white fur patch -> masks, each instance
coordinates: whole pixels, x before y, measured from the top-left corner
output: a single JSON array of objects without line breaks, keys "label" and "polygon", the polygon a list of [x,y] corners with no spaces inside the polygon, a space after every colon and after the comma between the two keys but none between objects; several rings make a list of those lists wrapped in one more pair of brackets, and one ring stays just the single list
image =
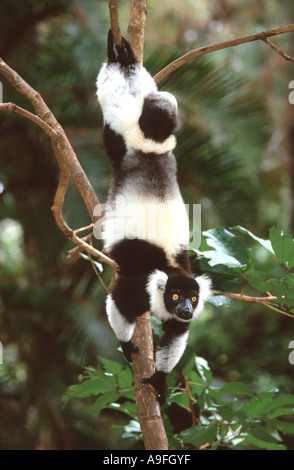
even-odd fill
[{"label": "white fur patch", "polygon": [[97,96],[103,111],[104,121],[109,124],[114,131],[124,136],[126,135],[126,131],[133,128],[138,123],[142,110],[144,99],[149,93],[157,91],[156,85],[153,79],[144,67],[138,65],[134,67],[134,72],[129,75],[125,75],[118,63],[112,63],[110,64],[104,63],[100,71],[97,80]]},{"label": "white fur patch", "polygon": [[166,140],[160,143],[155,141],[151,139],[146,138],[138,125],[134,125],[134,126],[126,131],[125,136],[125,142],[127,147],[139,150],[145,153],[154,153],[160,155],[167,153],[173,150],[176,146],[176,139],[174,135],[170,135]]},{"label": "white fur patch", "polygon": [[123,192],[124,196],[117,196],[111,207],[107,205],[104,217],[102,221],[102,237],[105,242],[104,246],[106,251],[110,251],[113,245],[124,238],[128,239],[132,239],[136,238],[145,240],[158,246],[164,249],[167,256],[172,264],[175,260],[175,255],[185,247],[188,247],[189,239],[189,223],[187,211],[179,191],[176,197],[166,202],[161,202],[155,198],[142,196],[133,188],[124,187]]},{"label": "white fur patch", "polygon": [[173,369],[180,359],[183,354],[185,350],[188,338],[189,333],[188,331],[181,335],[174,338],[169,344],[169,345],[163,348],[158,348],[156,354],[156,371],[162,371],[168,373]]},{"label": "white fur patch", "polygon": [[126,342],[130,341],[132,337],[135,327],[135,323],[129,323],[122,314],[118,310],[115,303],[112,298],[112,294],[109,294],[106,299],[106,311],[108,318],[109,323],[119,341]]},{"label": "white fur patch", "polygon": [[205,303],[207,300],[212,294],[212,283],[210,279],[205,275],[202,275],[195,278],[199,286],[199,298],[197,306],[193,314],[193,320],[197,318],[203,310]]},{"label": "white fur patch", "polygon": [[[97,96],[102,108],[105,123],[109,124],[114,131],[123,136],[127,147],[147,153],[163,154],[172,151],[176,145],[176,140],[174,136],[169,136],[164,142],[160,143],[156,142],[151,139],[146,139],[139,126],[139,120],[143,108],[144,98],[149,94],[157,91],[157,87],[153,79],[144,67],[137,64],[129,75],[125,74],[118,63],[113,63],[109,64],[105,63],[102,67],[97,78]],[[177,103],[175,97],[167,92],[159,92],[159,94],[170,101],[173,106],[177,107]]]},{"label": "white fur patch", "polygon": [[166,310],[163,296],[168,278],[167,274],[158,270],[156,270],[148,276],[148,280],[146,290],[149,296],[150,306],[151,312],[160,320],[165,321],[173,318],[174,316]]}]

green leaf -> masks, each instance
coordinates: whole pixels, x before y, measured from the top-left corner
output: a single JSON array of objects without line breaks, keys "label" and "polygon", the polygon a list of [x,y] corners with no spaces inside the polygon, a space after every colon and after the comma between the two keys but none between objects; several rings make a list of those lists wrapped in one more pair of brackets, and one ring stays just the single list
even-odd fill
[{"label": "green leaf", "polygon": [[128,389],[133,387],[133,374],[132,370],[128,367],[127,368],[120,372],[117,377],[118,385],[121,392],[124,389]]},{"label": "green leaf", "polygon": [[268,413],[272,410],[278,408],[287,406],[290,407],[294,406],[294,395],[285,394],[278,397],[272,399],[272,400],[265,403],[264,412],[264,413]]},{"label": "green leaf", "polygon": [[115,387],[112,382],[108,377],[104,376],[104,378],[95,378],[87,380],[80,384],[73,385],[69,387],[67,392],[70,397],[83,398],[88,397],[92,395],[98,395],[102,393],[110,392],[115,390]]},{"label": "green leaf", "polygon": [[289,280],[290,286],[286,278],[283,279],[270,279],[264,282],[259,282],[259,289],[263,292],[269,292],[277,297],[277,302],[283,304],[290,306],[294,306],[294,290],[291,286],[292,278]]},{"label": "green leaf", "polygon": [[115,361],[107,359],[104,358],[99,356],[98,358],[99,360],[102,364],[105,371],[109,373],[118,374],[122,372],[123,366],[119,363]]},{"label": "green leaf", "polygon": [[201,377],[205,382],[206,379],[209,384],[211,383],[213,379],[211,371],[206,360],[205,359],[198,356],[195,356],[195,361],[197,369]]},{"label": "green leaf", "polygon": [[284,395],[274,398],[272,393],[266,393],[262,398],[258,399],[255,397],[250,400],[250,402],[242,406],[238,411],[242,411],[246,414],[247,418],[254,419],[267,416],[268,420],[272,415],[272,411],[279,408],[286,407],[290,407],[294,405],[294,395]]},{"label": "green leaf", "polygon": [[194,371],[191,371],[188,376],[189,378],[190,386],[192,393],[195,393],[198,397],[202,394],[206,387],[205,381]]},{"label": "green leaf", "polygon": [[132,438],[136,440],[142,439],[141,438],[141,431],[139,422],[136,420],[131,420],[124,428],[124,432],[122,436],[122,438]]},{"label": "green leaf", "polygon": [[182,371],[182,375],[184,376],[188,374],[195,366],[195,352],[190,345],[187,345],[187,346],[181,359],[180,366]]},{"label": "green leaf", "polygon": [[218,425],[213,424],[207,427],[205,426],[198,426],[192,427],[186,430],[181,432],[180,435],[185,443],[188,444],[188,443],[193,444],[196,448],[207,443],[213,443],[216,438],[218,429]]},{"label": "green leaf", "polygon": [[245,228],[238,225],[239,226],[234,226],[232,229],[240,231],[241,233],[245,233],[249,235],[250,237],[256,241],[267,250],[273,254],[274,252],[270,240],[266,240],[259,237],[258,237],[251,232]]},{"label": "green leaf", "polygon": [[253,270],[246,272],[246,278],[251,287],[259,289],[259,287],[261,283],[266,281],[266,277],[267,277],[265,272],[256,270]]},{"label": "green leaf", "polygon": [[223,264],[229,267],[238,268],[242,268],[246,267],[248,260],[246,249],[238,238],[230,232],[222,228],[216,228],[202,233],[206,239],[206,243],[216,251],[203,251],[204,257],[211,258],[209,263],[212,267],[218,264]]},{"label": "green leaf", "polygon": [[284,434],[294,434],[294,424],[293,422],[289,422],[278,420],[273,420],[273,425],[280,431]]},{"label": "green leaf", "polygon": [[288,235],[284,235],[284,233],[277,228],[273,226],[270,230],[270,240],[275,254],[280,263],[290,269],[294,267],[294,241],[292,237]]},{"label": "green leaf", "polygon": [[251,434],[246,435],[246,441],[255,446],[262,449],[269,450],[286,450],[286,449],[285,445],[279,444],[277,442],[264,428],[260,427],[256,427],[251,430]]},{"label": "green leaf", "polygon": [[231,383],[227,383],[219,390],[223,393],[230,394],[230,395],[247,396],[252,397],[253,395],[244,383],[240,382],[229,382]]},{"label": "green leaf", "polygon": [[108,408],[117,410],[135,419],[137,418],[137,410],[136,405],[134,402],[126,401],[125,402],[121,404],[119,403],[111,403],[106,407]]},{"label": "green leaf", "polygon": [[186,392],[178,392],[170,395],[169,401],[172,402],[176,403],[180,406],[190,411],[190,407],[189,400],[188,396]]},{"label": "green leaf", "polygon": [[99,396],[93,405],[88,410],[90,415],[94,417],[98,417],[100,413],[103,409],[107,408],[109,404],[116,400],[118,396],[116,392],[109,392],[111,393],[104,394]]},{"label": "green leaf", "polygon": [[235,414],[233,409],[229,405],[215,405],[216,409],[216,413],[217,413],[225,420],[229,422],[231,422]]},{"label": "green leaf", "polygon": [[276,409],[272,412],[267,415],[268,420],[269,419],[273,419],[276,418],[280,416],[286,416],[284,415],[294,414],[294,409],[293,407],[291,408],[278,408]]}]

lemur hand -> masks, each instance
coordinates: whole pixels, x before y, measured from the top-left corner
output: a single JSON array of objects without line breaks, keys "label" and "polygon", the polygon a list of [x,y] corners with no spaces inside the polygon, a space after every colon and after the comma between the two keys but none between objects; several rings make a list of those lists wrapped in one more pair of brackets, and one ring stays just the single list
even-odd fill
[{"label": "lemur hand", "polygon": [[108,58],[109,62],[119,62],[122,67],[128,67],[129,65],[136,64],[137,60],[135,55],[128,41],[121,37],[121,45],[116,45],[115,42],[112,31],[109,29],[108,36]]},{"label": "lemur hand", "polygon": [[138,352],[139,348],[138,346],[134,346],[133,342],[132,341],[124,342],[121,341],[121,344],[123,352],[124,355],[129,362],[132,362],[132,359],[131,354],[134,353]]},{"label": "lemur hand", "polygon": [[141,379],[141,383],[145,384],[149,384],[153,386],[156,391],[158,395],[158,400],[160,405],[164,404],[166,400],[167,393],[168,389],[167,378],[167,374],[161,371],[156,371],[151,377],[147,378],[143,378]]}]

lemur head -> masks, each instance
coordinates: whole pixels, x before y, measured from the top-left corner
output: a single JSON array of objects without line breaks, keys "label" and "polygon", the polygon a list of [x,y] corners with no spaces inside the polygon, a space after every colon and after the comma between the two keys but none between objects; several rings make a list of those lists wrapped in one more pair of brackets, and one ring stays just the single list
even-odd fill
[{"label": "lemur head", "polygon": [[162,271],[156,270],[148,276],[147,292],[149,294],[151,310],[154,315],[161,320],[176,319],[182,322],[189,322],[198,316],[204,308],[204,304],[211,294],[211,281],[204,275],[194,278],[183,275],[175,275],[169,276]]}]

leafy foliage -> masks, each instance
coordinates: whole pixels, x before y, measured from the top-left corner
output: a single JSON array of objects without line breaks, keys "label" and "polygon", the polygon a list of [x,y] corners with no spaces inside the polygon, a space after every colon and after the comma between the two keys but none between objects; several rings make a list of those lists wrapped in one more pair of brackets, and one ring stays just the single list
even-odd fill
[{"label": "leafy foliage", "polygon": [[[170,374],[169,383],[171,391],[165,409],[167,413],[165,420],[172,448],[183,448],[188,445],[194,448],[208,448],[212,449],[225,448],[256,448],[270,450],[286,450],[284,436],[294,435],[294,395],[281,393],[277,388],[253,393],[247,385],[239,380],[218,384],[219,380],[215,380],[206,360],[200,357],[195,357],[192,348],[188,348],[181,363],[181,369],[185,377],[185,386],[175,385],[175,373]],[[238,285],[244,290],[245,286],[263,293],[270,291],[277,298],[274,302],[275,308],[289,315],[294,314],[293,295],[293,251],[292,247],[293,239],[274,227],[270,231],[269,240],[261,239],[242,227],[238,226],[231,230],[220,228],[213,229],[204,233],[203,251],[200,258],[201,270],[209,273],[219,286]],[[90,414],[96,416],[104,409],[115,409],[131,417],[131,422],[125,430],[124,437],[139,438],[136,422],[136,411],[131,368],[100,357],[98,369],[88,368],[80,383],[69,387],[63,403],[68,403],[71,398],[85,398],[96,395],[96,400],[89,410]],[[251,250],[255,247],[248,248],[240,238],[240,234],[244,234],[269,253],[274,261],[281,264],[283,278],[266,278],[266,273],[255,265],[255,260]],[[168,418],[168,410],[174,403],[193,416],[197,413],[197,423],[174,435],[172,425]],[[225,303],[226,295],[220,294],[210,300],[217,308]],[[159,333],[155,324],[156,335]]]},{"label": "leafy foliage", "polygon": [[[294,434],[294,396],[279,393],[277,389],[254,394],[243,382],[230,382],[220,385],[216,385],[211,371],[206,360],[192,355],[186,359],[190,365],[186,368],[185,387],[174,386],[174,378],[169,378],[170,390],[168,401],[164,408],[167,413],[164,417],[169,435],[171,448],[179,449],[184,448],[208,448],[212,449],[225,448],[231,449],[254,448],[270,450],[287,450],[282,437]],[[132,372],[129,366],[125,367],[116,362],[99,358],[100,363],[97,369],[88,368],[80,383],[69,387],[67,394],[62,398],[65,404],[74,398],[87,398],[91,396],[97,397],[95,403],[88,409],[91,415],[97,417],[103,409],[111,409],[119,411],[131,418],[130,422],[124,426],[123,438],[141,439],[139,424],[137,418],[132,376]],[[197,424],[174,435],[172,426],[168,419],[168,409],[174,404],[189,413],[197,414]],[[193,397],[192,404],[189,400],[189,395]]]}]

